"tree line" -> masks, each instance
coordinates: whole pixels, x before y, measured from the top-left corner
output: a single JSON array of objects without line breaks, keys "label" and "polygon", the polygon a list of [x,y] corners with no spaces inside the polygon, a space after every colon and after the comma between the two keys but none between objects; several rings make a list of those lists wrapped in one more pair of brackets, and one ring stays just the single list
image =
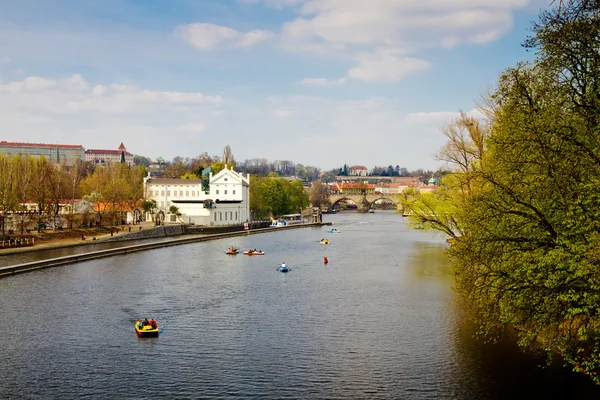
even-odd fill
[{"label": "tree line", "polygon": [[452,171],[444,177],[438,192],[411,196],[406,205],[414,214],[415,221],[450,235],[449,254],[454,266],[458,290],[476,310],[481,335],[494,339],[509,326],[516,330],[521,347],[529,349],[542,349],[551,357],[558,354],[577,371],[587,374],[600,384],[600,138],[600,2],[596,0],[565,0],[542,12],[532,27],[532,35],[523,45],[536,54],[532,62],[520,62],[502,73],[494,90],[484,97],[481,106],[484,117],[479,119],[464,114],[443,128],[447,143],[438,157],[449,164]]},{"label": "tree line", "polygon": [[[0,211],[3,217],[12,213],[18,220],[22,234],[29,221],[34,220],[40,228],[45,221],[56,222],[64,202],[70,202],[73,213],[65,215],[71,226],[76,218],[73,208],[75,199],[86,198],[101,205],[98,213],[100,218],[107,214],[114,220],[119,210],[126,206],[135,210],[137,200],[143,197],[142,179],[145,174],[145,167],[132,167],[122,164],[96,166],[88,162],[79,161],[73,166],[68,168],[63,165],[50,162],[44,157],[14,156],[0,154]],[[2,234],[5,232],[5,218],[2,218]],[[27,204],[34,204],[35,212],[28,208]]]}]

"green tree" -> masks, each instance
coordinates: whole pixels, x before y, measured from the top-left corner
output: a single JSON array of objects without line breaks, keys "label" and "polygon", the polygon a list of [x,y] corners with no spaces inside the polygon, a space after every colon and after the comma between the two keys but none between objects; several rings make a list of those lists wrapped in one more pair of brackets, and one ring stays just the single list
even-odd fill
[{"label": "green tree", "polygon": [[143,210],[145,214],[150,214],[153,222],[154,220],[154,216],[157,208],[157,204],[156,200],[151,199],[153,200],[143,200],[142,203],[142,210]]},{"label": "green tree", "polygon": [[520,346],[540,347],[550,354],[558,353],[577,370],[590,375],[596,382],[600,382],[600,277],[597,272],[600,259],[600,92],[600,11],[597,1],[567,1],[542,14],[527,45],[536,50],[537,57],[533,63],[521,63],[503,73],[496,89],[488,99],[490,127],[477,136],[467,123],[454,125],[467,131],[470,135],[450,137],[447,155],[454,164],[454,171],[443,178],[438,199],[430,202],[422,196],[415,204],[432,204],[429,213],[437,218],[425,222],[441,221],[441,211],[449,213],[459,228],[449,252],[455,266],[458,290],[477,307],[481,333],[492,337],[509,325],[517,329]]},{"label": "green tree", "polygon": [[184,222],[181,219],[182,214],[177,206],[171,205],[169,208],[169,212],[171,215],[175,215],[180,222]]}]

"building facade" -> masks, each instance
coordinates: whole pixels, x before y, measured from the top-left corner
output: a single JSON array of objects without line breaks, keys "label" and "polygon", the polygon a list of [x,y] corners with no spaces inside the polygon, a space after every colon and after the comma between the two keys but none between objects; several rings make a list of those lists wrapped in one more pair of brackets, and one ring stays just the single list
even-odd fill
[{"label": "building facade", "polygon": [[351,176],[367,176],[368,172],[368,170],[365,166],[359,165],[355,165],[357,166],[351,166],[349,169],[348,174]]},{"label": "building facade", "polygon": [[44,157],[49,161],[61,164],[70,167],[74,165],[79,161],[84,159],[85,152],[83,146],[79,145],[49,144],[0,141],[0,153],[15,156],[19,155],[33,157]]},{"label": "building facade", "polygon": [[[249,175],[236,172],[232,169],[225,168],[217,174],[209,173],[208,187],[204,187],[201,179],[176,179],[147,177],[144,181],[146,197],[147,200],[156,200],[158,212],[164,214],[166,222],[179,222],[210,226],[239,224],[250,220],[249,200]],[[181,214],[180,218],[169,212],[170,206],[176,206]]]},{"label": "building facade", "polygon": [[125,147],[123,143],[121,143],[117,150],[89,149],[85,151],[85,160],[93,163],[102,165],[118,163],[124,163],[128,165],[133,165],[133,154],[127,152]]}]

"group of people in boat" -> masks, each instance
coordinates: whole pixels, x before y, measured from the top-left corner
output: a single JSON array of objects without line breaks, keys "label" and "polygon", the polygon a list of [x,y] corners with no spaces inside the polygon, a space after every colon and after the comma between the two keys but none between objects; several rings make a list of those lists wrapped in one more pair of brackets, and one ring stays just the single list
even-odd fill
[{"label": "group of people in boat", "polygon": [[147,326],[149,326],[153,329],[156,329],[157,327],[157,322],[153,319],[147,320],[149,319],[145,318],[144,319],[142,322],[139,318],[137,321],[136,326],[138,329],[142,329]]},{"label": "group of people in boat", "polygon": [[230,248],[226,251],[232,253],[239,251],[238,250],[235,246],[230,246]]},{"label": "group of people in boat", "polygon": [[262,253],[262,250],[257,250],[256,248],[254,249],[250,249],[246,252],[250,254],[255,253]]}]

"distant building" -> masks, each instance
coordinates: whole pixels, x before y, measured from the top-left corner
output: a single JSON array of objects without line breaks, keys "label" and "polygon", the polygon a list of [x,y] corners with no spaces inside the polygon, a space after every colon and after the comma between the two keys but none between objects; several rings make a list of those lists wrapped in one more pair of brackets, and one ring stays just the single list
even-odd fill
[{"label": "distant building", "polygon": [[179,222],[177,216],[169,213],[170,206],[175,205],[181,214],[181,221],[185,223],[191,223],[208,226],[239,224],[250,220],[249,197],[249,175],[236,172],[232,169],[225,168],[216,174],[209,173],[209,188],[203,188],[201,179],[156,178],[148,177],[144,180],[146,199],[156,201],[158,210],[157,211],[165,216],[167,222]]},{"label": "distant building", "polygon": [[14,142],[0,141],[0,153],[10,155],[17,155],[33,157],[40,157],[44,156],[48,161],[62,164],[68,167],[75,165],[77,161],[84,159],[84,150],[83,146],[79,145],[51,144]]},{"label": "distant building", "polygon": [[124,163],[128,165],[133,165],[133,154],[127,152],[125,147],[123,143],[121,143],[117,150],[89,149],[85,151],[85,160],[93,163],[102,165],[118,163]]},{"label": "distant building", "polygon": [[365,166],[359,165],[355,165],[357,166],[351,166],[349,169],[348,174],[351,176],[367,176],[368,172],[368,170]]},{"label": "distant building", "polygon": [[337,190],[339,194],[346,194],[350,195],[355,194],[373,194],[375,190],[374,185],[362,182],[336,182]]}]

